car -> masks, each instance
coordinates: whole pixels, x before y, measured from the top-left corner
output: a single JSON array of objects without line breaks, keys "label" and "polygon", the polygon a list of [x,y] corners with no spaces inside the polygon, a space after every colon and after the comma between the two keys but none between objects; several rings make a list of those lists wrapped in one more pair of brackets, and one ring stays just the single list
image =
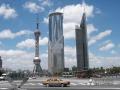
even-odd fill
[{"label": "car", "polygon": [[6,80],[7,74],[3,73],[0,77],[0,81],[5,80]]},{"label": "car", "polygon": [[29,80],[36,79],[36,77],[29,77]]},{"label": "car", "polygon": [[46,80],[41,82],[43,83],[42,84],[48,87],[51,86],[57,87],[55,86],[64,87],[70,85],[70,81],[65,81],[58,78],[51,78]]},{"label": "car", "polygon": [[5,80],[5,77],[1,76],[0,77],[0,81]]},{"label": "car", "polygon": [[32,79],[36,79],[36,77],[32,77]]}]

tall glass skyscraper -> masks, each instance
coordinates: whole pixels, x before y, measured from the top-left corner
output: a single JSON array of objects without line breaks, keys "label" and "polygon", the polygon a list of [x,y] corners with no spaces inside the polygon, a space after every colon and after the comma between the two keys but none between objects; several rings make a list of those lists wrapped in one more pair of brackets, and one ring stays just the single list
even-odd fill
[{"label": "tall glass skyscraper", "polygon": [[83,70],[88,70],[89,66],[88,52],[88,48],[87,33],[86,19],[86,15],[87,14],[83,13],[82,20],[81,21],[80,28],[78,27],[77,26],[75,30],[76,34],[76,46],[77,60],[77,69],[78,71]]},{"label": "tall glass skyscraper", "polygon": [[49,35],[48,50],[48,71],[52,74],[59,73],[63,71],[64,69],[64,43],[63,28],[63,13],[57,12],[53,13],[52,12],[49,16]]},{"label": "tall glass skyscraper", "polygon": [[0,69],[2,69],[2,60],[0,55]]}]

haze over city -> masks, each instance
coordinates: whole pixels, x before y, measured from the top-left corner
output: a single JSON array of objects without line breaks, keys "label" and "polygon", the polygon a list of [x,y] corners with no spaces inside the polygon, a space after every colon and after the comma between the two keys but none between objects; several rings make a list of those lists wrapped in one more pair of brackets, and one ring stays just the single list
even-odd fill
[{"label": "haze over city", "polygon": [[118,0],[109,2],[106,0],[101,0],[97,1],[95,0],[89,1],[91,0],[86,0],[85,3],[81,3],[83,2],[79,0],[28,0],[21,0],[19,1],[15,0],[14,2],[11,0],[0,0],[0,18],[1,22],[0,27],[0,55],[2,58],[3,62],[3,66],[4,68],[17,69],[26,69],[33,70],[34,46],[34,34],[33,34],[36,28],[36,14],[39,13],[40,23],[40,29],[41,33],[40,42],[40,51],[41,65],[43,69],[47,69],[48,65],[48,17],[49,13],[54,12],[62,12],[64,17],[63,21],[63,25],[64,39],[65,45],[64,49],[65,55],[65,67],[69,67],[70,68],[75,65],[76,65],[76,57],[75,36],[75,25],[79,25],[83,14],[84,9],[83,6],[85,6],[85,10],[87,17],[87,27],[89,55],[89,59],[90,67],[102,67],[100,66],[106,67],[119,66],[120,64],[120,55],[119,57],[120,49],[120,45],[119,36],[120,34],[119,29],[120,17],[120,13],[118,9],[120,1]]}]

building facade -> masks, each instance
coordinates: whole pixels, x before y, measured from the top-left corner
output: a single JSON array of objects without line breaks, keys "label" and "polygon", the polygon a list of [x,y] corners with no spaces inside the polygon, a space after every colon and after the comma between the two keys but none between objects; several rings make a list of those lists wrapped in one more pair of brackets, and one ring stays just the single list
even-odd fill
[{"label": "building facade", "polygon": [[2,68],[2,60],[0,55],[0,71]]},{"label": "building facade", "polygon": [[87,33],[86,19],[86,15],[84,12],[82,18],[81,22],[80,27],[76,27],[75,31],[76,33],[76,53],[77,57],[76,55],[77,59],[77,69],[78,71],[83,70],[88,70],[89,66],[88,53],[88,48]]},{"label": "building facade", "polygon": [[49,16],[49,34],[48,49],[48,71],[52,74],[63,72],[64,68],[64,43],[63,28],[63,14],[58,12],[54,12],[56,13],[51,13]]}]

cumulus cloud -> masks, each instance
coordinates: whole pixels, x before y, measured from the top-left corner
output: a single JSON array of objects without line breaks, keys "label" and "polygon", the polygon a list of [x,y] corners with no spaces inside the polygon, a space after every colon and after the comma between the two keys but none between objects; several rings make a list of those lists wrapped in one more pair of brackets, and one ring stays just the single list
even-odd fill
[{"label": "cumulus cloud", "polygon": [[76,48],[74,47],[69,46],[65,46],[64,50],[65,58],[64,57],[65,61],[65,66],[70,68],[75,65],[75,67],[77,62],[76,61]]},{"label": "cumulus cloud", "polygon": [[[84,10],[83,8],[83,4],[75,4],[77,5],[71,4],[73,5],[67,5],[64,7],[60,8],[60,7],[55,10],[54,12],[60,12],[65,14],[63,14],[64,16],[64,23],[71,23],[69,22],[74,23],[78,23],[76,24],[80,23]],[[89,5],[85,4],[86,8],[86,13],[87,19],[89,17],[93,17],[94,15],[94,11],[93,13],[94,9],[94,6],[93,5]],[[48,18],[44,19],[45,20]]]},{"label": "cumulus cloud", "polygon": [[[34,56],[34,52],[29,52],[22,50],[16,50],[10,49],[12,50],[0,50],[0,54],[2,58],[3,62],[3,66],[4,68],[8,68],[13,70],[17,70],[20,69],[24,70],[28,69],[32,71],[34,66],[33,62]],[[40,56],[41,61],[41,65],[43,69],[47,69],[47,53],[42,53]]]},{"label": "cumulus cloud", "polygon": [[47,45],[48,43],[48,38],[46,37],[42,38],[40,38],[40,45]]},{"label": "cumulus cloud", "polygon": [[64,23],[63,27],[64,33],[63,32],[64,36],[65,39],[70,39],[75,38],[75,25],[77,24],[73,23]]},{"label": "cumulus cloud", "polygon": [[[75,5],[68,5],[62,8],[58,8],[54,11],[56,12],[60,12],[64,13],[64,23],[65,23],[69,22],[80,23],[80,21],[82,17],[84,11],[83,6],[82,4],[77,4]],[[86,12],[87,18],[90,17],[94,16],[93,15],[94,6],[90,5],[87,5],[86,3]]]},{"label": "cumulus cloud", "polygon": [[[116,44],[112,43],[113,42],[109,40],[105,42],[99,49],[101,51],[107,51],[115,47],[115,45]],[[112,52],[113,54],[113,51]]]},{"label": "cumulus cloud", "polygon": [[18,32],[14,33],[9,29],[6,29],[0,32],[0,39],[12,39],[18,36],[27,35],[25,34],[30,34],[31,32],[27,30],[22,30]]},{"label": "cumulus cloud", "polygon": [[42,4],[40,5],[47,6],[52,6],[54,4],[49,0],[42,0]]},{"label": "cumulus cloud", "polygon": [[88,41],[89,46],[96,43],[98,41],[102,39],[107,36],[109,36],[112,32],[112,30],[106,30],[102,32],[101,32],[97,35],[90,38],[89,43]]},{"label": "cumulus cloud", "polygon": [[[83,10],[83,4],[78,4],[74,5],[67,5],[61,8],[58,8],[54,11],[57,12],[63,12],[64,14],[63,13],[64,17],[63,26],[64,38],[66,39],[70,39],[75,38],[75,25],[79,25],[82,17],[83,12],[84,8]],[[98,41],[111,34],[112,30],[108,30],[101,32],[97,35],[93,36],[91,36],[92,33],[98,31],[98,29],[93,25],[95,24],[87,24],[87,32],[88,36],[89,44],[90,45],[94,44]],[[93,5],[88,5],[84,3],[86,8],[86,12],[87,18],[93,17],[94,15],[94,10],[99,10],[100,12],[100,9],[95,9]],[[48,18],[44,18],[44,22],[47,23],[48,23]]]},{"label": "cumulus cloud", "polygon": [[98,31],[98,29],[92,24],[87,24],[87,29],[88,39],[92,33]]},{"label": "cumulus cloud", "polygon": [[89,54],[90,63],[90,67],[102,67],[100,66],[105,67],[109,67],[116,66],[120,66],[120,57],[118,56],[109,56],[107,57],[103,56],[105,57],[97,55],[96,55],[91,52]]},{"label": "cumulus cloud", "polygon": [[43,23],[48,24],[49,21],[48,18],[44,18],[43,21]]},{"label": "cumulus cloud", "polygon": [[[55,12],[61,12],[65,14],[63,14],[64,18],[64,19],[63,23],[64,21],[63,25],[64,35],[65,39],[68,39],[75,38],[75,25],[78,24],[76,25],[80,24],[81,19],[83,14],[83,9],[84,11],[83,6],[82,4],[75,4],[77,5],[71,4],[73,5],[67,5],[61,8],[60,7],[55,10]],[[94,6],[93,5],[89,5],[85,4],[86,8],[86,12],[87,18],[95,16],[94,15],[94,11],[93,13],[94,9]],[[48,18],[44,18],[44,22],[43,20],[44,23],[48,23]]]},{"label": "cumulus cloud", "polygon": [[[120,64],[119,60],[120,62],[120,57],[118,56],[109,56],[105,57],[107,56],[102,56],[94,54],[93,52],[89,51],[89,62],[90,68],[97,67],[102,67],[100,66],[105,67],[111,67],[115,65],[115,66],[119,66]],[[70,46],[65,46],[64,50],[65,56],[65,66],[70,68],[75,65],[75,67],[77,63],[76,54],[76,47],[72,46],[74,47]]]},{"label": "cumulus cloud", "polygon": [[0,55],[3,57],[16,57],[23,56],[28,53],[26,51],[16,50],[0,50]]},{"label": "cumulus cloud", "polygon": [[27,2],[22,6],[27,9],[32,13],[36,13],[44,11],[44,7],[42,7],[36,3],[34,2]]},{"label": "cumulus cloud", "polygon": [[0,7],[0,16],[3,16],[5,19],[14,18],[17,16],[16,10],[15,9],[10,7],[9,4],[2,4]]},{"label": "cumulus cloud", "polygon": [[34,44],[35,40],[33,39],[26,39],[26,40],[19,42],[16,46],[16,47],[21,48],[27,48],[25,47],[29,48],[33,48],[35,45]]},{"label": "cumulus cloud", "polygon": [[[16,46],[16,47],[21,48],[31,48],[35,47],[35,40],[33,39],[26,39],[26,40],[19,42]],[[48,44],[48,38],[46,37],[42,38],[40,38],[39,45],[43,46]]]}]

